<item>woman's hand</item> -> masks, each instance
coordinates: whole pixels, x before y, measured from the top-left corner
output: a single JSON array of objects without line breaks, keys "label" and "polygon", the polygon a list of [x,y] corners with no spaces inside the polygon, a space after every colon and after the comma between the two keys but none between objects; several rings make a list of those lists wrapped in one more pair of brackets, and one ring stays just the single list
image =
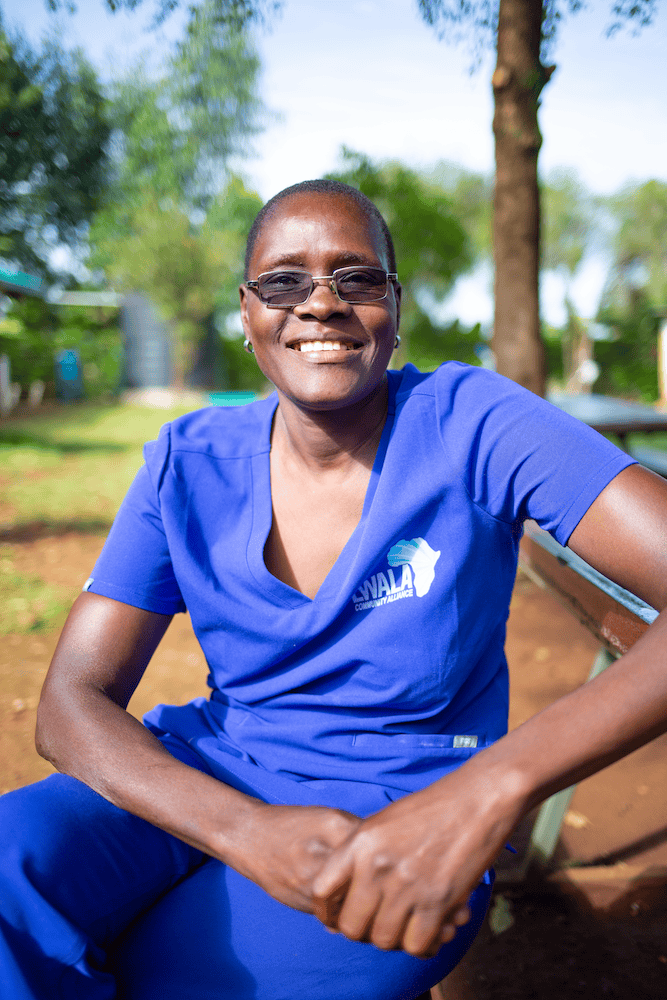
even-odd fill
[{"label": "woman's hand", "polygon": [[511,795],[502,795],[480,768],[472,773],[468,764],[422,791],[409,795],[365,820],[349,840],[330,856],[314,884],[317,916],[329,927],[354,940],[370,942],[382,949],[400,949],[423,958],[431,957],[470,917],[466,901],[505,843],[520,815],[520,808],[510,806]]},{"label": "woman's hand", "polygon": [[277,900],[295,909],[310,913],[314,913],[313,882],[335,850],[341,847],[358,829],[362,820],[346,811],[323,807],[301,806],[280,806],[258,803],[249,822],[239,831],[239,847],[232,856],[227,852],[229,863],[238,871],[256,883]]}]

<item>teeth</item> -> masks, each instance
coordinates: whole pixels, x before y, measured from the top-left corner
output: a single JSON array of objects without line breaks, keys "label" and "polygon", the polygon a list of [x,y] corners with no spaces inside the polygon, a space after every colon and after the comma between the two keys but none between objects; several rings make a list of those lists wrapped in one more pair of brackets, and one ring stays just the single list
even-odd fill
[{"label": "teeth", "polygon": [[346,345],[339,342],[323,341],[312,341],[310,342],[305,342],[295,345],[295,349],[304,352],[337,351],[354,349],[352,345]]}]

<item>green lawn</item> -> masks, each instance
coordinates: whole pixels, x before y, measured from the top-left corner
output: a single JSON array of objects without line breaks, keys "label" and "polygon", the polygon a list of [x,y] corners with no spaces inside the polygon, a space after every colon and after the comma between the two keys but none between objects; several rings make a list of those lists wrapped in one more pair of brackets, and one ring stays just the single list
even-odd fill
[{"label": "green lawn", "polygon": [[161,425],[188,409],[158,410],[123,405],[111,407],[93,406],[64,407],[51,414],[0,425],[0,487],[1,491],[0,536],[9,529],[38,522],[45,526],[61,527],[64,523],[84,531],[103,530],[109,526],[118,507],[142,460],[141,448],[144,442],[155,438]]},{"label": "green lawn", "polygon": [[162,424],[188,409],[156,410],[127,405],[105,406],[82,405],[51,410],[46,415],[0,423],[0,604],[3,610],[0,620],[0,634],[41,631],[59,625],[72,599],[71,590],[42,580],[37,572],[21,572],[20,543],[36,535],[61,534],[66,531],[101,534],[106,532],[125,493],[142,461],[142,443],[156,437]]}]

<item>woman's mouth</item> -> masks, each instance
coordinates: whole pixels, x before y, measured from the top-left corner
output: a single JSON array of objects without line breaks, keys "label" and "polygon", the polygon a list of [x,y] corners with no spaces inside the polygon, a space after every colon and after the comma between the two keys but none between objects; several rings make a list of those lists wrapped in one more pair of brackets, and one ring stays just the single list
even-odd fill
[{"label": "woman's mouth", "polygon": [[288,345],[292,349],[301,353],[315,353],[337,351],[341,352],[353,351],[359,349],[363,346],[360,342],[338,341],[326,341],[315,340],[311,341],[298,341]]}]

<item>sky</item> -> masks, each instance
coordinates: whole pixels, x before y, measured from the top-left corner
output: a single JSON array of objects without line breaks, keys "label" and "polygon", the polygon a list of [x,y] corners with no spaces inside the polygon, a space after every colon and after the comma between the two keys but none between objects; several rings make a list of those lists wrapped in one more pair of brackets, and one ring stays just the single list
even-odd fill
[{"label": "sky", "polygon": [[[289,184],[334,169],[343,143],[376,159],[397,158],[415,167],[429,167],[442,158],[489,174],[493,168],[491,75],[494,55],[489,52],[475,73],[470,72],[472,58],[466,43],[441,42],[419,17],[416,0],[286,0],[282,14],[257,39],[263,66],[260,93],[272,112],[264,132],[254,140],[254,154],[242,167],[249,181],[265,199]],[[539,162],[543,176],[561,165],[573,168],[592,191],[607,195],[629,181],[655,177],[667,182],[667,89],[664,54],[667,49],[667,5],[663,5],[653,25],[636,36],[626,30],[605,38],[610,0],[591,0],[583,11],[564,20],[552,57],[558,68],[543,93],[540,121],[544,140]],[[6,23],[19,27],[36,42],[52,23],[60,24],[64,43],[79,44],[107,79],[146,49],[159,54],[181,31],[184,15],[180,10],[157,32],[146,30],[155,7],[147,0],[133,13],[108,14],[102,0],[79,0],[77,15],[48,16],[44,0],[0,0]],[[489,320],[491,308],[488,271],[461,280],[442,313],[469,322]],[[594,313],[607,265],[595,254],[584,264],[572,293],[583,316]],[[562,319],[562,286],[554,276],[543,282],[544,312],[552,323]]]}]

